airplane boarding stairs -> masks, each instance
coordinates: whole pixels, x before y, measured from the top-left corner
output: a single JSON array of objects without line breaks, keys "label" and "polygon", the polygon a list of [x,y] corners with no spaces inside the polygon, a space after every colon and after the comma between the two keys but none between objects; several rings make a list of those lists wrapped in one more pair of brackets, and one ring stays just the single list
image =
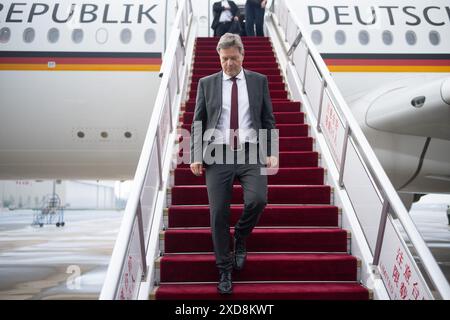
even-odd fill
[{"label": "airplane boarding stairs", "polygon": [[[197,85],[200,78],[220,70],[219,58],[215,49],[218,38],[198,38],[201,18],[195,13],[191,0],[180,0],[160,72],[161,81],[127,203],[124,215],[100,296],[101,300],[120,299],[207,299],[377,299],[450,299],[450,286],[416,227],[330,74],[322,58],[296,15],[289,8],[291,1],[274,0],[265,20],[267,38],[243,38],[246,51],[244,67],[267,75],[276,121],[280,134],[280,169],[276,175],[269,176],[268,203],[259,222],[247,242],[248,259],[244,270],[233,273],[234,293],[224,297],[217,293],[218,272],[215,264],[209,224],[208,199],[203,177],[195,177],[190,172],[188,163],[178,162],[184,151],[189,152],[189,134],[180,142],[180,132],[189,130],[194,111]],[[242,209],[242,189],[237,183],[233,193],[230,226],[234,225]]]},{"label": "airplane boarding stairs", "polygon": [[[247,241],[248,258],[244,270],[233,273],[233,291],[231,295],[222,296],[217,293],[218,272],[215,263],[209,225],[209,208],[204,176],[196,177],[190,172],[189,164],[179,164],[173,172],[173,185],[170,190],[168,205],[166,210],[167,228],[160,233],[161,256],[156,260],[155,273],[156,283],[150,295],[151,299],[292,299],[371,299],[371,291],[364,287],[358,278],[359,260],[351,255],[350,233],[340,227],[340,217],[339,208],[333,205],[333,192],[330,186],[324,184],[325,171],[320,165],[320,156],[314,149],[314,141],[309,135],[308,125],[304,123],[304,115],[300,102],[290,101],[269,37],[244,37],[245,56],[244,68],[267,75],[276,123],[280,133],[280,168],[278,174],[268,177],[268,203],[257,226]],[[192,77],[188,99],[181,114],[179,127],[189,130],[192,122],[198,81],[201,77],[220,71],[219,59],[215,48],[218,38],[196,38]],[[232,201],[230,226],[234,226],[242,210],[242,188],[235,182]]]}]

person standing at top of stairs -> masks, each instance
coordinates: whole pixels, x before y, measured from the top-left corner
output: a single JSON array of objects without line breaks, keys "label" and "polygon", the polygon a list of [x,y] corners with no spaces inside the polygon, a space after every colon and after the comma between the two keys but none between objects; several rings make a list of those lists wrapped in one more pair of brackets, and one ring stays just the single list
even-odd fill
[{"label": "person standing at top of stairs", "polygon": [[223,1],[218,1],[213,4],[213,12],[214,18],[211,27],[214,31],[214,36],[221,36],[228,32],[239,33],[240,29],[233,32],[232,28],[234,23],[239,24],[239,9],[236,4],[232,1],[222,0]]},{"label": "person standing at top of stairs", "polygon": [[[232,269],[242,270],[246,259],[246,238],[250,235],[267,203],[267,177],[261,169],[265,166],[269,168],[277,166],[278,160],[271,152],[273,143],[277,143],[278,137],[275,127],[275,123],[270,96],[267,77],[261,74],[243,69],[244,49],[242,41],[239,35],[227,33],[219,39],[217,48],[220,58],[222,71],[200,79],[198,86],[196,103],[191,133],[191,170],[194,175],[201,176],[204,163],[210,213],[213,245],[220,276],[218,287],[219,294],[232,294]],[[244,193],[244,207],[242,215],[235,226],[233,255],[230,251],[230,207],[234,178],[240,180]],[[258,139],[259,130],[266,130],[265,141]],[[208,160],[207,155],[212,155]]]},{"label": "person standing at top of stairs", "polygon": [[[245,17],[246,23],[245,21],[246,35],[249,36],[264,36],[264,32],[263,27],[264,20],[265,8],[267,4],[267,0],[247,0],[245,6]],[[254,32],[256,28],[256,33]]]}]

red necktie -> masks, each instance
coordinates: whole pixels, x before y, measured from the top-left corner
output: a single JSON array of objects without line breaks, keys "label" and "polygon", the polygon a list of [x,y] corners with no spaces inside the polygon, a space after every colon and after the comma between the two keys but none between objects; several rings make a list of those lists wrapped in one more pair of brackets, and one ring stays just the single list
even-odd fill
[{"label": "red necktie", "polygon": [[231,100],[230,123],[230,141],[231,147],[232,149],[236,149],[239,144],[239,139],[237,129],[238,131],[239,126],[238,103],[238,95],[237,79],[238,78],[234,77],[229,79],[233,82],[232,86],[231,95]]}]

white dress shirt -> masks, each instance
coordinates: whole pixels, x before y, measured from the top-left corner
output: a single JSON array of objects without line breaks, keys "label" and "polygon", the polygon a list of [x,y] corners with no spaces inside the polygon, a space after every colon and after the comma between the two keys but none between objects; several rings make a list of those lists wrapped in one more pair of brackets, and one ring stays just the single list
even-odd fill
[{"label": "white dress shirt", "polygon": [[232,21],[233,17],[232,13],[231,12],[231,8],[227,0],[222,0],[221,6],[226,8],[226,10],[223,10],[221,13],[219,20],[220,23],[224,22],[228,22]]},{"label": "white dress shirt", "polygon": [[[239,142],[242,143],[248,142],[257,143],[257,132],[252,128],[252,124],[250,111],[249,100],[246,81],[243,69],[241,69],[240,73],[236,76],[237,80],[238,94],[238,106],[239,128],[238,132],[239,136]],[[231,92],[233,83],[230,76],[223,73],[222,92],[222,109],[216,130],[214,133],[215,138],[213,142],[215,144],[229,144],[230,136],[230,131],[231,109]]]}]

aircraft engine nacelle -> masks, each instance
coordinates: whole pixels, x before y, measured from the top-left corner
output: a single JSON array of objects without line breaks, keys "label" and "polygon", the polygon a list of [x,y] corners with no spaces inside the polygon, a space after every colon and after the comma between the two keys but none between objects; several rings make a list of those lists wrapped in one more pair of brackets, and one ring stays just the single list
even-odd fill
[{"label": "aircraft engine nacelle", "polygon": [[368,108],[366,116],[366,124],[373,129],[395,133],[427,137],[450,140],[450,78],[446,78],[433,81],[422,85],[406,86],[400,86],[392,89],[379,96]]},{"label": "aircraft engine nacelle", "polygon": [[[443,78],[439,80],[425,76],[409,77],[379,87],[353,101],[350,106],[354,115],[375,152],[379,160],[394,186],[400,192],[421,194],[432,193],[450,193],[450,141],[448,132],[450,124],[450,105],[447,103],[450,83],[449,78]],[[420,95],[425,97],[425,104],[418,108],[411,105],[411,100]]]}]

